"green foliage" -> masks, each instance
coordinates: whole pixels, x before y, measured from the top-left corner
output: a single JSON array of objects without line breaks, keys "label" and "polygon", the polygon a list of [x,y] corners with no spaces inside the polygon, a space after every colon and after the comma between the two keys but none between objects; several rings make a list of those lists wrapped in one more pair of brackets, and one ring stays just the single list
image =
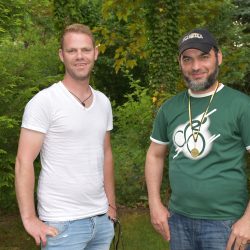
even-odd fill
[{"label": "green foliage", "polygon": [[125,0],[122,1],[118,0],[111,0],[107,1],[104,1],[102,7],[102,13],[103,19],[95,29],[96,32],[100,33],[99,40],[100,45],[99,49],[103,54],[106,50],[111,48],[113,52],[114,62],[114,67],[116,72],[117,72],[124,68],[130,70],[137,66],[139,61],[147,58],[147,51],[146,47],[147,39],[145,35],[146,31],[145,26],[145,1],[141,0],[137,0],[133,1]]},{"label": "green foliage", "polygon": [[50,0],[42,0],[38,1],[34,0],[10,0],[8,1],[0,0],[0,43],[8,41],[15,42],[24,42],[26,47],[33,43],[39,39],[45,43],[47,37],[53,34],[53,26],[51,20],[52,6]]},{"label": "green foliage", "polygon": [[148,10],[147,19],[149,39],[150,56],[148,60],[149,60],[149,72],[148,77],[150,86],[154,89],[163,89],[164,92],[172,93],[176,93],[176,86],[178,74],[177,75],[178,70],[177,57],[176,57],[178,34],[178,1],[164,0],[153,1],[148,1]]},{"label": "green foliage", "polygon": [[146,42],[144,22],[143,16],[145,11],[141,0],[133,1],[124,1],[112,1],[104,1],[102,5],[102,12],[99,13],[104,17],[99,21],[94,29],[99,47],[99,57],[94,70],[94,80],[95,84],[99,89],[104,91],[108,96],[118,104],[122,104],[126,99],[125,94],[131,92],[129,85],[127,76],[123,74],[123,69],[128,69],[130,73],[139,77],[146,86],[146,82],[144,80],[146,76],[147,62],[144,60],[146,56]]},{"label": "green foliage", "polygon": [[148,89],[140,86],[138,81],[134,81],[130,75],[131,87],[134,90],[132,94],[127,94],[128,101],[114,110],[115,125],[115,129],[113,141],[113,148],[116,170],[116,186],[118,203],[123,204],[134,204],[145,200],[146,192],[144,174],[144,166],[145,156],[149,141],[149,135],[151,130],[152,118],[153,115],[152,110],[152,102],[151,98],[148,94]]},{"label": "green foliage", "polygon": [[13,202],[13,198],[11,199],[9,198],[14,196],[14,190],[13,186],[14,176],[13,168],[14,156],[11,152],[9,155],[10,145],[13,145],[13,139],[14,139],[13,135],[16,134],[17,122],[15,119],[9,118],[7,116],[3,115],[1,116],[0,117],[0,205],[1,203],[0,208],[3,207],[7,208],[11,207]]},{"label": "green foliage", "polygon": [[128,80],[128,76],[124,75],[122,71],[120,71],[116,73],[114,67],[113,68],[114,60],[107,50],[104,56],[104,54],[99,55],[98,59],[95,65],[91,79],[91,84],[97,88],[99,90],[105,93],[112,101],[116,103],[116,105],[120,105],[126,101],[126,96],[125,98],[124,93],[127,93],[132,90],[129,87]]},{"label": "green foliage", "polygon": [[54,12],[54,20],[56,29],[60,34],[65,27],[65,26],[69,25],[73,23],[82,23],[88,25],[91,29],[95,26],[98,21],[100,17],[100,13],[101,1],[95,0],[97,1],[89,0],[53,0]]},{"label": "green foliage", "polygon": [[0,74],[0,146],[0,208],[9,208],[15,206],[14,177],[14,167],[21,121],[24,107],[28,101],[36,92],[45,87],[53,81],[57,81],[62,76],[58,76],[59,62],[57,58],[57,49],[58,45],[56,41],[50,39],[45,46],[39,43],[25,48],[22,42],[17,44],[9,43],[1,44],[0,63],[1,70]]},{"label": "green foliage", "polygon": [[244,29],[245,34],[250,32],[250,0],[234,0],[233,2],[237,7],[235,14],[237,20],[243,24],[245,24],[246,25]]},{"label": "green foliage", "polygon": [[38,1],[34,0],[25,1],[25,16],[22,29],[19,32],[18,40],[24,41],[25,47],[36,44],[40,42],[41,44],[46,45],[48,40],[54,37],[54,26],[52,13],[53,13],[52,5],[51,0],[42,0]]},{"label": "green foliage", "polygon": [[103,20],[95,30],[100,33],[98,40],[100,44],[99,50],[109,56],[114,58],[114,66],[116,73],[120,72],[124,68],[130,70],[131,73],[141,80],[145,87],[150,83],[150,88],[154,88],[154,91],[157,92],[157,97],[161,96],[162,100],[170,93],[176,93],[176,83],[179,76],[177,72],[178,68],[176,53],[177,49],[176,42],[178,38],[178,24],[177,20],[178,8],[178,1],[145,1],[137,0],[132,2],[125,0],[121,1],[113,0],[103,2],[102,12]]},{"label": "green foliage", "polygon": [[80,11],[79,7],[80,7],[81,0],[55,0],[53,1],[54,7],[54,11],[55,23],[56,29],[60,31],[63,30],[66,25],[77,22],[81,19]]},{"label": "green foliage", "polygon": [[[250,48],[250,0],[236,0],[232,2],[234,3],[236,7],[234,10],[234,16],[235,24],[237,24],[238,30],[237,38],[238,42],[237,41],[238,49],[239,53],[237,53],[237,58],[232,58],[237,65],[237,67],[235,71],[237,71],[242,74],[241,75],[238,82],[232,81],[230,82],[233,82],[233,86],[243,91],[248,94],[250,94],[250,66],[249,62],[250,52],[249,46]],[[238,60],[240,62],[237,64]]]},{"label": "green foliage", "polygon": [[7,1],[3,0],[0,0],[0,37],[1,41],[4,37],[7,37],[11,39],[15,39],[18,29],[22,26],[22,22],[24,18],[24,14],[25,15],[23,11],[25,7],[24,5],[24,1],[22,0],[11,0]]},{"label": "green foliage", "polygon": [[205,2],[201,0],[195,0],[197,1],[189,0],[179,0],[180,4],[179,17],[178,15],[180,32],[182,34],[194,28],[199,27],[207,27],[213,32],[216,30],[221,30],[232,24],[232,20],[230,23],[230,11],[232,11],[232,6],[231,1],[225,0],[212,0],[208,2]]}]

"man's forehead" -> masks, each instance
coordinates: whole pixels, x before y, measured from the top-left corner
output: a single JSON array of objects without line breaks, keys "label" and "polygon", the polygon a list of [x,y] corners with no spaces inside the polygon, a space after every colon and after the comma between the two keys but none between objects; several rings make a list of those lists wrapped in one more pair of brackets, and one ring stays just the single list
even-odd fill
[{"label": "man's forehead", "polygon": [[92,43],[93,45],[93,41],[92,39],[88,34],[76,32],[69,32],[65,34],[64,37],[63,41],[65,42],[69,42],[71,43],[75,42],[75,43],[80,41],[86,43]]},{"label": "man's forehead", "polygon": [[212,49],[207,53],[197,49],[189,49],[185,50],[181,55],[184,56],[198,56],[200,55],[211,54]]},{"label": "man's forehead", "polygon": [[[86,35],[82,38],[80,37],[76,38],[72,36],[65,36],[63,43],[63,46],[66,48],[73,48],[84,49],[94,48],[94,45],[90,37]],[[84,35],[86,34],[81,34]]]}]

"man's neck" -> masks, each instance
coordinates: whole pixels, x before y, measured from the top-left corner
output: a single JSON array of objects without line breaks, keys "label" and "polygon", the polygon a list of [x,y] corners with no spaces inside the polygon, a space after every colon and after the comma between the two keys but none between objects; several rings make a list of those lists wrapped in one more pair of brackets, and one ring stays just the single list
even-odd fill
[{"label": "man's neck", "polygon": [[67,78],[69,77],[64,77],[64,79],[62,81],[65,87],[70,91],[75,93],[76,94],[81,94],[88,91],[89,87],[89,79],[79,81],[71,79]]}]

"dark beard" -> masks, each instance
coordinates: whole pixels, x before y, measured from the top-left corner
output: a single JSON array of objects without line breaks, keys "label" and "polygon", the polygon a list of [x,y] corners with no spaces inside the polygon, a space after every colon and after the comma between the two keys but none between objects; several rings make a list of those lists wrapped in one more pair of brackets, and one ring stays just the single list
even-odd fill
[{"label": "dark beard", "polygon": [[216,82],[219,71],[218,60],[218,58],[216,58],[216,62],[215,69],[204,82],[198,82],[191,80],[187,77],[184,74],[183,76],[186,83],[186,86],[193,91],[203,91],[208,89]]}]

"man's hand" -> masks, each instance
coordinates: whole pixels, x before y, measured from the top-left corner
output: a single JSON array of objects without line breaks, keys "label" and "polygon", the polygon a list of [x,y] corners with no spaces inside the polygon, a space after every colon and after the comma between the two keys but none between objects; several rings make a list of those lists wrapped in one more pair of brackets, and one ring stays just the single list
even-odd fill
[{"label": "man's hand", "polygon": [[[226,250],[242,250],[246,248],[248,243],[250,242],[250,223],[249,219],[245,216],[242,216],[232,227],[232,231],[229,238]],[[231,247],[234,245],[234,248]]]},{"label": "man's hand", "polygon": [[44,247],[46,244],[46,236],[48,235],[53,237],[57,235],[58,233],[57,229],[49,226],[44,223],[36,217],[32,218],[30,218],[23,221],[23,222],[25,229],[27,232],[29,234],[34,238],[37,245],[40,245],[40,242]]},{"label": "man's hand", "polygon": [[117,219],[117,209],[115,205],[109,205],[108,212],[107,211],[108,218],[114,221],[114,223]]},{"label": "man's hand", "polygon": [[150,207],[151,222],[156,231],[160,233],[163,237],[165,240],[169,241],[170,239],[170,232],[168,222],[168,217],[170,216],[169,212],[166,207],[161,204],[157,205],[154,205]]}]

